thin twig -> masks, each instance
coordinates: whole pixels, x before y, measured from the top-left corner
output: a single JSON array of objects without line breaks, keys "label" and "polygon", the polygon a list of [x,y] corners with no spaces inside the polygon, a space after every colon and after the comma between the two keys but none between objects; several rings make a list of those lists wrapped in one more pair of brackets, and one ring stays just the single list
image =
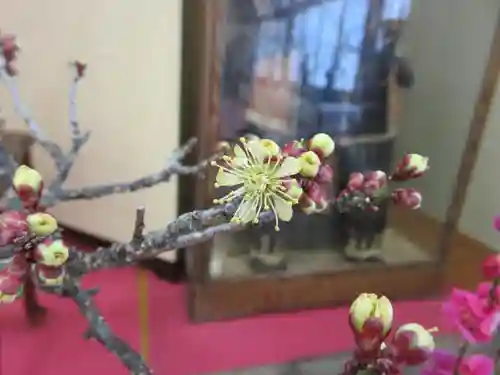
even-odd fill
[{"label": "thin twig", "polygon": [[84,336],[88,339],[94,339],[104,346],[108,350],[116,355],[119,359],[130,371],[134,375],[153,375],[153,371],[147,366],[144,360],[139,353],[134,350],[124,341],[115,335],[105,320],[100,314],[92,298],[98,292],[95,290],[83,290],[76,281],[69,277],[66,277],[62,292],[64,296],[73,300],[76,304],[81,312],[89,323],[89,327]]},{"label": "thin twig", "polygon": [[136,210],[136,216],[135,220],[133,236],[132,237],[132,241],[136,243],[140,242],[144,239],[143,234],[145,227],[145,221],[144,223],[145,215],[145,207],[141,207]]},{"label": "thin twig", "polygon": [[132,192],[157,185],[157,184],[169,181],[173,175],[190,175],[199,174],[204,171],[211,161],[219,156],[215,155],[192,166],[187,166],[182,164],[182,160],[191,152],[197,142],[196,138],[192,138],[187,142],[172,153],[165,166],[161,171],[131,181],[84,187],[72,189],[61,189],[53,195],[44,195],[40,203],[45,207],[50,207],[61,201],[79,200],[83,199],[87,200],[99,198],[109,195]]}]

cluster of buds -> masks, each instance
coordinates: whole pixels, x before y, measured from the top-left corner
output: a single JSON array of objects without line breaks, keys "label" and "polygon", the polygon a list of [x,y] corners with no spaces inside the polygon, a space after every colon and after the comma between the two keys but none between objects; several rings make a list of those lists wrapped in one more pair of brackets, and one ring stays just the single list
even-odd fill
[{"label": "cluster of buds", "polygon": [[356,349],[353,359],[348,367],[352,367],[354,362],[357,368],[372,370],[376,373],[387,374],[387,373],[400,374],[402,367],[419,365],[427,361],[435,348],[435,344],[432,333],[435,329],[426,329],[418,323],[411,323],[400,326],[390,338],[393,322],[393,307],[388,297],[367,293],[363,293],[357,297],[351,306],[349,316],[349,323],[355,339]]},{"label": "cluster of buds", "polygon": [[41,175],[35,170],[23,165],[15,171],[12,182],[13,188],[24,207],[23,211],[6,211],[0,214],[0,246],[12,246],[14,251],[11,258],[2,260],[2,267],[0,267],[0,303],[14,302],[22,293],[23,281],[28,277],[36,276],[38,283],[47,286],[58,286],[63,282],[64,272],[63,266],[69,257],[69,250],[62,240],[58,239],[54,240],[52,236],[58,229],[58,221],[51,215],[44,212],[39,212],[39,202],[43,189],[43,181]]},{"label": "cluster of buds", "polygon": [[16,45],[16,40],[15,36],[11,35],[0,35],[0,51],[2,55],[3,60],[2,62],[2,66],[5,70],[8,75],[13,76],[17,74],[17,71],[14,66],[14,63],[17,57],[17,53],[19,52],[19,48],[17,44]]},{"label": "cluster of buds", "polygon": [[320,133],[315,135],[307,141],[294,141],[285,145],[283,149],[283,154],[287,156],[298,158],[300,162],[300,170],[293,184],[301,188],[303,192],[300,197],[298,207],[307,214],[312,214],[324,211],[329,206],[327,190],[333,179],[334,172],[331,166],[327,162],[328,157],[335,151],[335,142],[330,136],[324,133]]},{"label": "cluster of buds", "polygon": [[385,172],[378,170],[364,173],[356,172],[351,174],[344,190],[341,191],[337,198],[337,202],[340,209],[344,211],[354,207],[375,211],[379,209],[381,203],[389,199],[395,204],[399,205],[412,209],[420,209],[422,201],[422,195],[415,188],[398,188],[391,190],[389,184],[392,181],[402,182],[422,176],[429,167],[427,158],[417,154],[406,154],[398,164],[394,172],[388,176]]}]

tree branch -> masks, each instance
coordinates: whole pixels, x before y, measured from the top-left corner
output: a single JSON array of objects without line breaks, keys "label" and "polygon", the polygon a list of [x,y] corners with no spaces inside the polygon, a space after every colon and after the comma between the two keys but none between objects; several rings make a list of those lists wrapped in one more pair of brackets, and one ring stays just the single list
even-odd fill
[{"label": "tree branch", "polygon": [[52,158],[59,169],[63,158],[63,153],[59,145],[49,139],[43,132],[38,123],[34,120],[29,111],[24,105],[21,99],[19,91],[14,77],[12,77],[6,72],[4,59],[0,57],[0,76],[8,90],[13,102],[16,112],[24,121],[37,141],[41,146]]},{"label": "tree branch", "polygon": [[98,292],[95,290],[83,290],[73,278],[67,276],[62,291],[63,296],[71,299],[78,307],[80,311],[85,317],[89,324],[89,328],[84,335],[86,339],[95,339],[108,350],[116,355],[123,364],[130,370],[132,375],[153,375],[153,371],[148,367],[140,354],[135,351],[124,341],[114,334],[105,320],[100,314],[92,298]]},{"label": "tree branch", "polygon": [[[185,247],[193,246],[211,239],[217,234],[242,230],[249,226],[228,222],[238,207],[239,202],[235,201],[223,206],[197,211],[182,215],[170,223],[163,229],[149,232],[143,236],[142,240],[125,243],[114,243],[107,247],[101,247],[91,253],[84,253],[72,248],[71,257],[67,264],[68,273],[77,277],[89,272],[104,268],[121,267],[129,265],[143,259],[154,257],[165,251]],[[260,217],[259,225],[264,225],[273,220],[274,215],[270,212],[263,212]]]},{"label": "tree branch", "polygon": [[196,138],[190,138],[185,144],[173,151],[164,168],[160,171],[131,181],[71,189],[66,189],[62,188],[52,194],[43,195],[41,202],[42,206],[46,207],[50,207],[61,201],[67,201],[83,199],[89,200],[103,197],[108,195],[132,192],[151,187],[164,182],[168,182],[173,175],[186,175],[199,174],[209,165],[211,161],[219,157],[219,155],[215,155],[192,166],[183,165],[182,161],[188,153],[192,151],[197,142]]}]

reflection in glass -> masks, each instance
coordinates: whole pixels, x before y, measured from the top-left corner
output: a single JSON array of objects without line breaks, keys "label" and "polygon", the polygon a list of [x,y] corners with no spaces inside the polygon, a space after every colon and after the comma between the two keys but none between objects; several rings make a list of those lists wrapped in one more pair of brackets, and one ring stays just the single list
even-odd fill
[{"label": "reflection in glass", "polygon": [[[229,0],[223,28],[226,48],[222,71],[219,139],[231,142],[240,137],[249,135],[270,138],[281,144],[322,132],[330,134],[337,142],[336,157],[330,161],[336,172],[337,180],[331,190],[331,197],[344,187],[350,172],[376,170],[390,171],[393,158],[393,146],[397,133],[390,115],[390,72],[397,62],[394,50],[404,22],[409,13],[410,1],[387,0],[383,1],[357,0]],[[429,255],[396,231],[387,227],[387,207],[382,207],[379,211],[368,214],[354,211],[344,215],[332,210],[316,215],[296,214],[292,222],[284,224],[278,234],[271,226],[251,228],[241,233],[218,236],[214,242],[211,270],[213,277],[242,277],[279,272],[294,275],[350,268],[361,261],[394,264],[429,260]],[[410,81],[401,68],[396,78],[401,86]]]}]

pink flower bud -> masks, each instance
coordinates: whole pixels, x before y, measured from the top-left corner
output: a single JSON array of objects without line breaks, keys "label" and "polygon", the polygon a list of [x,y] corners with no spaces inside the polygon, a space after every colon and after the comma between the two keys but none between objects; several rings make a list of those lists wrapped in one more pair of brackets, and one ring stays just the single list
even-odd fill
[{"label": "pink flower bud", "polygon": [[325,164],[320,166],[318,173],[316,176],[315,181],[321,184],[326,184],[332,182],[334,174],[333,169],[328,165]]},{"label": "pink flower bud", "polygon": [[404,181],[417,178],[423,175],[429,168],[429,159],[425,157],[418,154],[406,154],[397,166],[395,171],[390,178],[394,181]]},{"label": "pink flower bud", "polygon": [[25,165],[21,165],[15,172],[13,179],[13,188],[16,193],[25,206],[30,206],[36,204],[40,198],[43,188],[43,181],[42,177],[39,172]]},{"label": "pink flower bud", "polygon": [[495,254],[495,253],[486,257],[484,261],[483,260],[482,269],[483,275],[486,280],[492,280],[500,278],[500,254]]},{"label": "pink flower bud", "polygon": [[408,323],[400,327],[395,334],[391,346],[392,347],[397,361],[411,366],[415,366],[425,363],[429,358],[435,348],[435,342],[432,333],[436,330],[435,328],[428,330],[419,324],[415,323]]},{"label": "pink flower bud", "polygon": [[411,188],[402,188],[400,189],[395,189],[392,193],[391,198],[395,204],[405,206],[413,210],[421,208],[422,199],[422,195],[415,189]]},{"label": "pink flower bud", "polygon": [[332,154],[335,149],[335,143],[333,139],[329,135],[325,133],[318,133],[311,138],[308,142],[308,149],[315,152],[322,159],[326,158]]},{"label": "pink flower bud", "polygon": [[383,189],[387,187],[388,180],[386,174],[382,171],[374,171],[368,172],[365,176],[365,181],[363,185],[362,189],[365,194],[369,196],[373,196]]},{"label": "pink flower bud", "polygon": [[359,190],[363,187],[365,179],[365,177],[363,173],[357,172],[355,172],[350,174],[349,179],[347,185],[347,189],[351,191],[354,191]]},{"label": "pink flower bud", "polygon": [[300,155],[299,159],[300,163],[300,175],[307,178],[314,178],[318,174],[321,164],[321,160],[315,152],[311,151],[307,151]]},{"label": "pink flower bud", "polygon": [[297,141],[293,141],[293,142],[288,143],[283,147],[282,154],[285,156],[299,157],[301,154],[307,151],[303,144],[301,142]]}]

